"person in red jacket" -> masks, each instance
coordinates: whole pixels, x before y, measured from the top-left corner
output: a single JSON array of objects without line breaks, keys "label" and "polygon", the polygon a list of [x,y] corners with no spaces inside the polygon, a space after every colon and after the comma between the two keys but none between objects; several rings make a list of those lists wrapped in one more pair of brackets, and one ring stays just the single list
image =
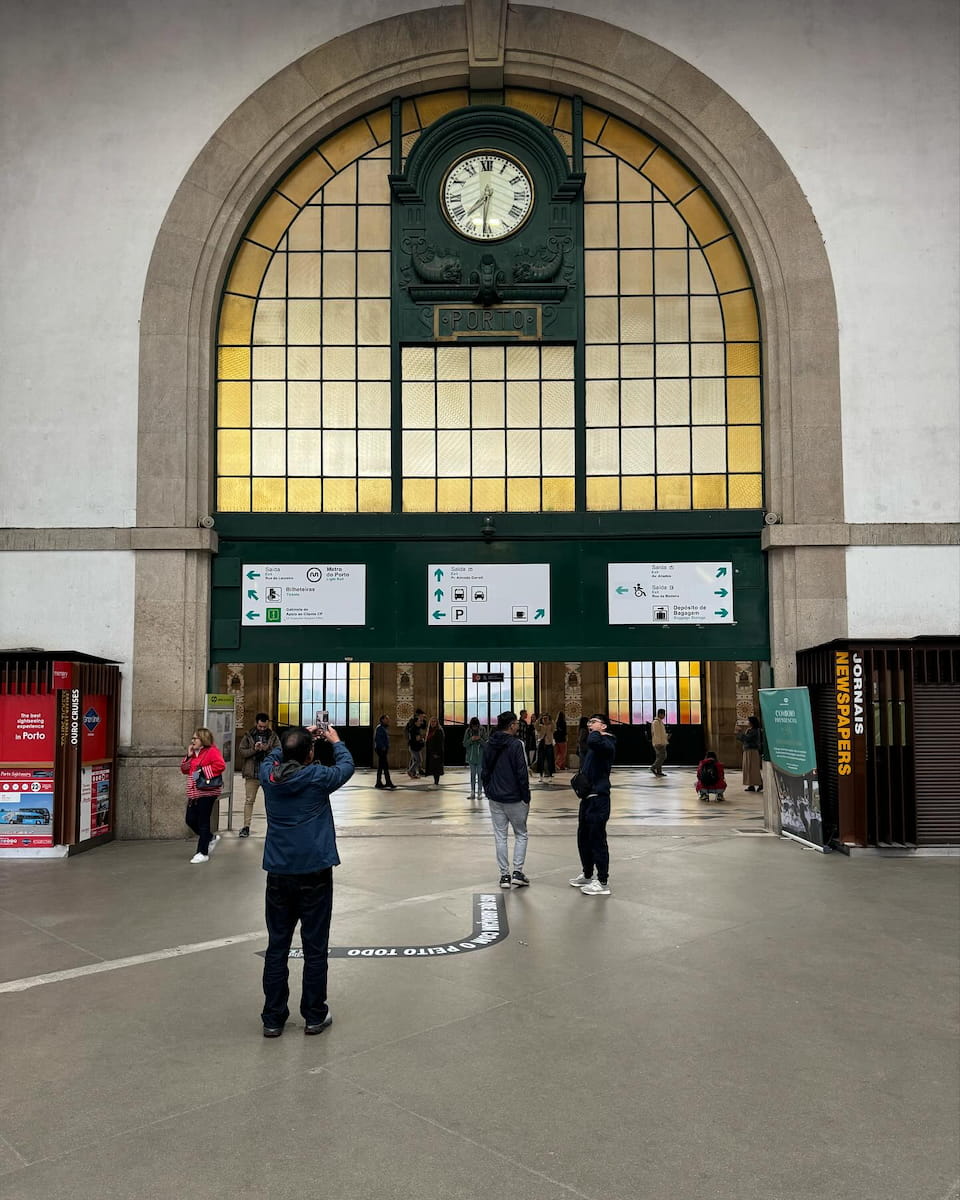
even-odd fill
[{"label": "person in red jacket", "polygon": [[[225,761],[215,744],[214,735],[209,729],[202,727],[195,730],[180,766],[181,771],[187,778],[186,794],[187,800],[185,822],[198,836],[197,852],[191,860],[191,864],[206,863],[219,840],[219,835],[212,835],[210,824],[212,810],[221,793],[223,773],[226,769]],[[219,777],[220,784],[211,788],[198,786],[199,781],[209,781]]]},{"label": "person in red jacket", "polygon": [[726,786],[724,767],[713,751],[707,751],[697,768],[696,788],[701,798],[709,801],[710,793],[716,793],[718,802],[723,800]]}]

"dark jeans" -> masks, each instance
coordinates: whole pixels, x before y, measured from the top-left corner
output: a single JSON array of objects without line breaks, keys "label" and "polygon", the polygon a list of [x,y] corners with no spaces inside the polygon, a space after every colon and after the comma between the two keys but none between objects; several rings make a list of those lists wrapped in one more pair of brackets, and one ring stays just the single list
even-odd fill
[{"label": "dark jeans", "polygon": [[299,920],[304,959],[300,1012],[306,1024],[321,1023],[327,1014],[326,1001],[329,933],[332,910],[332,867],[314,873],[295,875],[268,873],[266,887],[266,923],[269,940],[264,962],[263,977],[264,1004],[262,1020],[265,1027],[282,1027],[289,1016],[288,956],[295,928]]},{"label": "dark jeans", "polygon": [[218,794],[199,798],[186,806],[185,822],[190,829],[198,835],[198,842],[197,853],[207,855],[212,836],[210,820],[214,803],[220,798]]},{"label": "dark jeans", "polygon": [[578,816],[577,844],[584,876],[592,877],[595,869],[598,880],[603,884],[608,881],[609,855],[606,833],[606,826],[610,813],[610,798],[609,793],[588,796],[580,802]]},{"label": "dark jeans", "polygon": [[388,751],[377,750],[377,761],[378,759],[376,785],[380,787],[383,783],[388,787],[393,787],[388,764]]}]

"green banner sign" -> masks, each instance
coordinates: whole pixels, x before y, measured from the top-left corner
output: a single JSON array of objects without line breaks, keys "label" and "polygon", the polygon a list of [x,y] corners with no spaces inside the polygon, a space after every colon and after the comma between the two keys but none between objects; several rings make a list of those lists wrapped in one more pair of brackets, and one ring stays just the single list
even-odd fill
[{"label": "green banner sign", "polygon": [[765,738],[778,793],[782,831],[794,838],[819,849],[824,846],[812,716],[808,688],[760,689],[759,700]]}]

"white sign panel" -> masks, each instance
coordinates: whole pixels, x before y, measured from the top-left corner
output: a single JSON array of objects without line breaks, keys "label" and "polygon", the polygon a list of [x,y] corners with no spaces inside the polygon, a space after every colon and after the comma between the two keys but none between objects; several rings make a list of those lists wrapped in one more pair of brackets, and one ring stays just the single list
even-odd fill
[{"label": "white sign panel", "polygon": [[610,624],[733,624],[733,568],[731,562],[660,562],[656,563],[608,563],[608,600]]},{"label": "white sign panel", "polygon": [[242,568],[242,624],[247,626],[266,625],[293,626],[320,625],[364,625],[366,564],[307,564],[244,564]]},{"label": "white sign panel", "polygon": [[550,564],[471,565],[442,563],[429,565],[427,577],[427,609],[429,625],[521,625],[541,626],[550,624]]}]

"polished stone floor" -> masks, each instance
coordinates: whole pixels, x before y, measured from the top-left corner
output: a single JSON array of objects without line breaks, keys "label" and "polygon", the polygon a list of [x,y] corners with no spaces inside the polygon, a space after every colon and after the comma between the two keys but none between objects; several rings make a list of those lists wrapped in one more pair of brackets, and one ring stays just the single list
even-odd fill
[{"label": "polished stone floor", "polygon": [[3,1200],[209,1200],[229,1197],[450,1200],[942,1200],[958,1196],[960,1091],[957,1049],[960,862],[957,858],[891,859],[818,854],[762,832],[761,799],[733,784],[724,805],[702,805],[682,768],[660,782],[641,771],[618,771],[611,834],[613,895],[589,899],[567,885],[576,870],[574,798],[564,783],[534,787],[527,889],[499,893],[488,816],[468,799],[464,774],[450,771],[438,790],[404,779],[396,792],[377,792],[362,772],[336,797],[342,865],[337,871],[330,982],[334,1025],[319,1038],[304,1038],[298,1016],[276,1042],[259,1036],[259,973],[262,963],[262,814],[247,841],[227,834],[208,865],[192,867],[188,841],[113,843],[66,861],[0,861],[0,1193]]}]

